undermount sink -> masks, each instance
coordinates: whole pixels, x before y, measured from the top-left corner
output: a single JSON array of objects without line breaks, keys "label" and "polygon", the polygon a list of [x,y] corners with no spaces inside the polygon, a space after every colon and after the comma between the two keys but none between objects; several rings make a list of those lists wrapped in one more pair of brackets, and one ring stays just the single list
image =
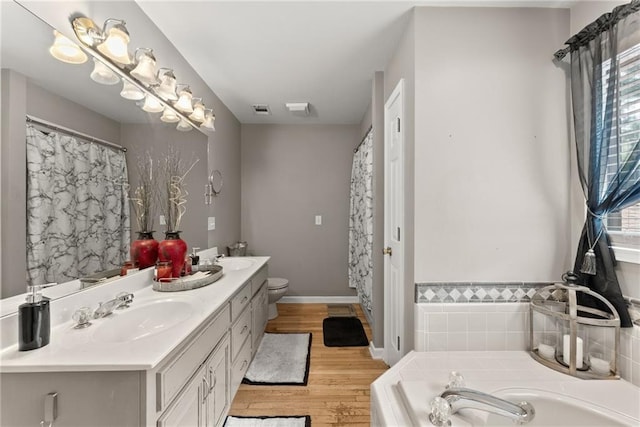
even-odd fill
[{"label": "undermount sink", "polygon": [[222,266],[224,270],[230,271],[234,271],[241,270],[251,267],[254,263],[254,261],[249,259],[243,258],[236,258],[230,257],[228,258],[222,258],[217,261],[218,264]]},{"label": "undermount sink", "polygon": [[192,305],[184,301],[168,300],[162,300],[136,307],[135,302],[130,307],[124,310],[118,310],[108,317],[101,319],[93,334],[93,340],[100,342],[126,342],[141,339],[161,332],[186,320],[192,315]]}]

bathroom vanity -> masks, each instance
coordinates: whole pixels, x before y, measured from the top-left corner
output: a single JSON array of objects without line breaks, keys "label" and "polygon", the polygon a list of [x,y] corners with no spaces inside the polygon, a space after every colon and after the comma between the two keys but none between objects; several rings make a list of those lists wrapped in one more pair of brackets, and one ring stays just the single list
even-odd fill
[{"label": "bathroom vanity", "polygon": [[[107,426],[222,426],[232,400],[259,344],[267,322],[267,256],[223,261],[224,274],[221,279],[206,287],[184,292],[156,292],[151,289],[152,269],[145,270],[111,284],[52,301],[51,344],[40,349],[22,352],[4,336],[0,364],[0,380],[2,393],[0,421],[2,425],[21,426],[47,425],[53,415],[47,404],[49,393],[57,393],[54,426],[102,425]],[[123,290],[135,294],[131,306],[104,318],[91,320],[92,326],[77,330],[71,316],[74,311],[83,306],[94,307]],[[3,331],[9,331],[14,320],[10,316],[1,318]]]}]

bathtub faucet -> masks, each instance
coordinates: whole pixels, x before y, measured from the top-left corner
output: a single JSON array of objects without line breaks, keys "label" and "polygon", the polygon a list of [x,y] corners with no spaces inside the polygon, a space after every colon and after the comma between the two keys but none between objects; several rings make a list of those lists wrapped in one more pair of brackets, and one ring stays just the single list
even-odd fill
[{"label": "bathtub faucet", "polygon": [[465,388],[450,388],[434,399],[431,403],[431,412],[429,418],[432,423],[437,426],[444,426],[449,424],[449,416],[457,412],[462,409],[476,409],[496,414],[508,418],[517,424],[524,424],[529,422],[535,417],[535,411],[533,406],[525,401],[516,404],[489,394],[474,390]]}]

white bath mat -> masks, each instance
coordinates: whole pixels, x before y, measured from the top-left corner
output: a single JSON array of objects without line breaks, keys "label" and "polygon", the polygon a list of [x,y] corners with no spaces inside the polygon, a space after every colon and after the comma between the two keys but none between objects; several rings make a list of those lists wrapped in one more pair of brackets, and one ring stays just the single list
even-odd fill
[{"label": "white bath mat", "polygon": [[255,356],[245,375],[242,383],[256,385],[306,385],[308,379],[311,343],[311,333],[265,333]]},{"label": "white bath mat", "polygon": [[310,416],[306,416],[297,416],[257,417],[250,417],[228,416],[223,427],[311,427]]}]

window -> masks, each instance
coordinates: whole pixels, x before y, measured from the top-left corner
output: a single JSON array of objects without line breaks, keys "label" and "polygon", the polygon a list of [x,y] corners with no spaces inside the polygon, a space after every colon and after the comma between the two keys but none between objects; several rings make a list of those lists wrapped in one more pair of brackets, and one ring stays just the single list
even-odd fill
[{"label": "window", "polygon": [[[620,68],[619,103],[614,109],[613,120],[617,117],[617,121],[613,127],[613,132],[617,134],[618,143],[613,145],[607,154],[611,172],[607,173],[605,179],[607,183],[616,179],[615,170],[619,169],[617,165],[631,158],[637,158],[640,154],[637,143],[640,138],[640,44],[625,51],[618,55],[618,63]],[[608,215],[606,221],[606,225],[614,246],[640,250],[640,203]],[[608,76],[610,63],[603,66],[603,77]],[[640,169],[633,172],[640,175]],[[603,82],[607,83],[606,77]]]}]

